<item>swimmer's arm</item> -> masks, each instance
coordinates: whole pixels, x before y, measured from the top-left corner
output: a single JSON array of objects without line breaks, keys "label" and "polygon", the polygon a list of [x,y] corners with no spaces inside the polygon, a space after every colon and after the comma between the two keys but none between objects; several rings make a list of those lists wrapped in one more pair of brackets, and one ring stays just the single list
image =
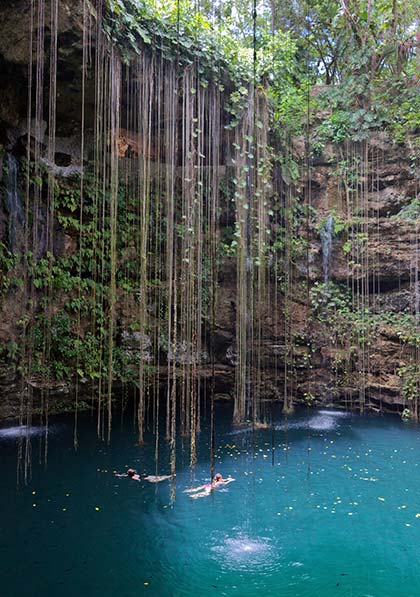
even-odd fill
[{"label": "swimmer's arm", "polygon": [[222,482],[225,485],[229,484],[231,482],[235,481],[235,479],[231,477],[230,477],[226,479]]},{"label": "swimmer's arm", "polygon": [[122,474],[118,473],[114,473],[115,476],[120,477],[127,477],[129,476],[125,473]]}]

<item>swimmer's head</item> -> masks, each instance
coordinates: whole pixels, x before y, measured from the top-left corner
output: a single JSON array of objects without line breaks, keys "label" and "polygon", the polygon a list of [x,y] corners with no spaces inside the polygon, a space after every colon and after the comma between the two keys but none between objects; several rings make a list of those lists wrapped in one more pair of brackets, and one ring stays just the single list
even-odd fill
[{"label": "swimmer's head", "polygon": [[133,469],[128,469],[127,474],[129,477],[133,477],[135,473],[135,470]]},{"label": "swimmer's head", "polygon": [[220,473],[216,473],[213,479],[217,482],[222,480],[222,475]]}]

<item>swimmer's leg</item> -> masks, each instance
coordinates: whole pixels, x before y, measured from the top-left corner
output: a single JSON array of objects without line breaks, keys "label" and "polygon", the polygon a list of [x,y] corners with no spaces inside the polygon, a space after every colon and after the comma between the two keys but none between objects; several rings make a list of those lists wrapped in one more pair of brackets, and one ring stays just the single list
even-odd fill
[{"label": "swimmer's leg", "polygon": [[211,491],[210,489],[197,493],[193,494],[195,495],[190,495],[190,498],[195,499],[208,496],[209,494],[210,496]]},{"label": "swimmer's leg", "polygon": [[158,483],[165,480],[173,478],[171,475],[159,476],[152,475],[149,475],[143,479],[146,480],[152,483]]}]

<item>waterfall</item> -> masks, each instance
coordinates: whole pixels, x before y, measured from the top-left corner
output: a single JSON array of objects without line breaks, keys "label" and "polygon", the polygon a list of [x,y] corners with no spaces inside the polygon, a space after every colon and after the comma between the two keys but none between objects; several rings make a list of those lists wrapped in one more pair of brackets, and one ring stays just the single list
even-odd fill
[{"label": "waterfall", "polygon": [[8,171],[6,185],[6,195],[7,207],[9,214],[9,247],[11,252],[13,252],[15,247],[18,228],[24,223],[24,216],[23,207],[17,189],[17,176],[18,166],[16,158],[11,154],[7,154],[7,167]]},{"label": "waterfall", "polygon": [[329,284],[331,265],[331,260],[332,242],[334,226],[334,218],[330,215],[323,224],[320,232],[322,253],[323,267],[323,273],[325,287]]}]

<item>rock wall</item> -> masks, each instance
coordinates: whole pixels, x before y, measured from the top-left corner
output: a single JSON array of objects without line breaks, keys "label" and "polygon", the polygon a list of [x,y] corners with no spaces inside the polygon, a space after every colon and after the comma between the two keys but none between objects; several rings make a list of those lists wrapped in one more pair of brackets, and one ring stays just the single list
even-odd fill
[{"label": "rock wall", "polygon": [[[363,144],[349,144],[345,147],[326,147],[322,155],[314,160],[311,178],[313,207],[315,212],[309,235],[311,262],[307,273],[312,289],[308,318],[301,330],[313,348],[313,369],[305,374],[308,378],[299,388],[316,396],[323,393],[345,404],[360,404],[372,408],[416,411],[418,375],[419,244],[419,203],[418,160],[410,142],[398,146],[386,132],[376,132]],[[322,244],[320,240],[322,224],[329,215],[333,218],[332,244],[329,288],[325,288],[321,275],[322,265]],[[356,163],[358,178],[350,183],[346,179]],[[323,290],[327,298],[322,299]]]},{"label": "rock wall", "polygon": [[[312,158],[309,181],[303,174],[295,189],[298,202],[310,205],[310,216],[297,216],[297,225],[287,242],[300,243],[300,248],[287,267],[291,273],[285,286],[271,262],[265,288],[267,299],[259,311],[261,338],[252,348],[262,369],[255,391],[270,400],[304,401],[308,403],[329,402],[364,408],[409,410],[416,413],[418,379],[419,241],[419,178],[410,143],[397,145],[386,132],[377,132],[366,142],[324,147],[322,154]],[[29,1],[22,0],[18,3],[5,2],[0,9],[0,22],[12,32],[12,37],[0,36],[0,128],[1,172],[0,241],[4,249],[11,249],[12,237],[18,253],[23,251],[22,223],[19,219],[19,204],[13,213],[10,199],[12,190],[22,201],[24,186],[22,165],[19,161],[17,187],[13,190],[10,175],[10,159],[18,160],[26,154],[26,108],[28,49],[27,41]],[[73,186],[71,176],[80,170],[80,94],[81,13],[73,1],[60,6],[59,30],[60,42],[57,125],[57,151],[54,163],[45,163],[64,185]],[[212,376],[211,349],[215,350],[216,393],[233,396],[236,358],[236,259],[234,255],[223,255],[219,264],[214,344],[210,340],[210,323],[206,323],[202,352],[192,357],[203,380]],[[21,321],[25,314],[21,287],[17,279],[25,276],[17,262],[12,276],[4,274],[0,311],[0,390],[5,397],[0,402],[0,416],[17,416],[23,387],[20,375],[18,347],[22,333]],[[167,347],[156,337],[161,321],[155,298],[151,293],[149,308],[151,328],[147,335],[131,331],[138,315],[137,297],[117,296],[118,343],[133,362],[141,353],[147,362],[171,360],[183,365],[189,353],[186,346]],[[78,255],[78,238],[57,222],[55,242],[56,257]],[[143,152],[137,136],[123,129],[118,147],[120,161],[130,160],[129,153],[137,156]],[[65,380],[49,384],[59,409],[73,401],[73,380]],[[233,225],[228,206],[231,198],[226,196],[217,233],[222,240]],[[298,138],[294,142],[294,155],[305,173],[304,141]],[[86,164],[93,150],[93,129],[85,134],[85,158]],[[38,401],[46,386],[35,379],[29,381]],[[86,91],[87,112],[92,112],[94,89],[88,85]],[[229,163],[227,158],[219,166],[226,180],[231,176]],[[152,169],[161,177],[163,166],[152,163],[157,153],[151,148]],[[57,296],[53,310],[57,313],[68,296]],[[40,141],[46,142],[48,133],[45,124]],[[166,367],[162,367],[162,384],[165,379]],[[3,270],[6,253],[2,250]]]}]

